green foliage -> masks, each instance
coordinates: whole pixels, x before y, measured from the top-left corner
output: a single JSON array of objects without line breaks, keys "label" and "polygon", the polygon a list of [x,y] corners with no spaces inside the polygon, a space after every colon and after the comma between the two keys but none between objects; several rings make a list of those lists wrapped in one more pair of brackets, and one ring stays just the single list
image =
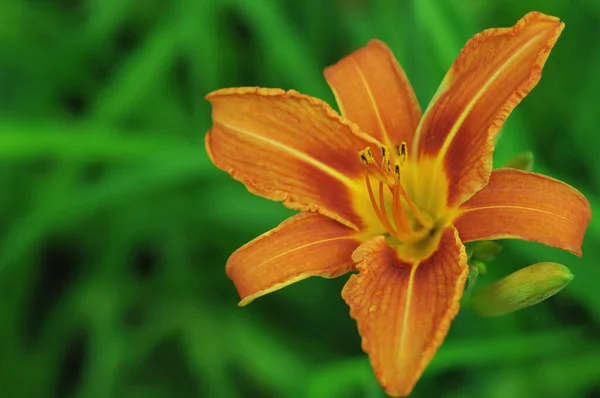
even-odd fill
[{"label": "green foliage", "polygon": [[573,280],[573,275],[569,269],[560,263],[544,262],[528,266],[516,271],[505,277],[478,289],[472,296],[471,300],[472,308],[478,315],[486,317],[506,315],[515,311],[538,304],[556,294],[566,287]]},{"label": "green foliage", "polygon": [[[260,299],[246,308],[237,308],[237,293],[223,271],[229,253],[292,214],[280,205],[255,197],[209,162],[202,140],[210,124],[210,108],[203,95],[217,88],[242,85],[292,88],[333,102],[320,70],[375,37],[388,42],[405,68],[424,107],[462,45],[471,35],[485,28],[510,25],[533,8],[565,19],[566,29],[547,63],[541,83],[508,119],[494,160],[498,166],[525,150],[536,154],[536,170],[570,182],[587,194],[594,210],[600,202],[600,158],[597,153],[598,104],[600,55],[598,48],[600,8],[594,0],[583,0],[575,7],[565,1],[355,0],[145,0],[51,0],[45,1],[5,0],[0,3],[0,165],[0,360],[0,397],[383,397],[339,293],[347,276],[334,280],[310,279]],[[493,280],[534,262],[555,261],[568,265],[578,277],[560,294],[537,306],[497,319],[480,319],[466,310],[459,315],[446,341],[415,390],[414,397],[591,397],[599,394],[600,344],[600,266],[600,223],[594,218],[585,239],[583,259],[533,243],[503,242],[504,249],[480,279]]]}]

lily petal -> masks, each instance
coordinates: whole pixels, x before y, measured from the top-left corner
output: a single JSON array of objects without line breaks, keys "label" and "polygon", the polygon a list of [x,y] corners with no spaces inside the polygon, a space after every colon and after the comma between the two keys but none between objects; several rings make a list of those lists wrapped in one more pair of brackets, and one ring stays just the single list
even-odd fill
[{"label": "lily petal", "polygon": [[454,227],[449,227],[444,231],[438,250],[428,259],[416,264],[406,263],[399,259],[395,250],[390,247],[381,236],[374,238],[360,246],[353,255],[360,273],[351,276],[343,290],[342,296],[350,307],[350,314],[357,321],[364,351],[368,353],[377,378],[387,393],[393,396],[405,396],[409,394],[447,334],[452,320],[457,313],[468,271],[467,256]]},{"label": "lily petal", "polygon": [[439,165],[437,172],[444,169],[449,187],[447,204],[451,207],[460,205],[486,184],[492,169],[492,156],[495,136],[513,109],[533,88],[541,78],[541,71],[552,48],[565,26],[559,19],[536,12],[532,12],[524,16],[514,27],[484,30],[468,41],[446,76],[424,115],[415,137],[414,156],[435,158]]},{"label": "lily petal", "polygon": [[372,139],[359,131],[357,126],[341,117],[323,101],[291,91],[286,92],[278,89],[246,88],[216,90],[205,97],[213,104],[213,126],[206,136],[205,143],[209,155],[214,164],[245,184],[249,191],[272,200],[282,201],[289,208],[306,211],[316,211],[355,229],[363,228],[363,220],[353,209],[352,194],[364,193],[364,169],[359,160],[359,151],[372,143]]},{"label": "lily petal", "polygon": [[513,169],[496,169],[491,174],[489,184],[461,206],[459,217],[455,221],[455,225],[459,232],[461,239],[465,242],[496,239],[513,238],[538,242],[565,250],[580,256],[583,237],[591,218],[591,208],[586,198],[574,188],[562,182],[540,174]]},{"label": "lily petal", "polygon": [[272,230],[267,232],[240,248],[230,256],[226,266],[226,273],[234,283],[242,300],[239,305],[246,305],[256,298],[312,276],[331,278],[341,275],[354,268],[354,263],[351,259],[351,254],[361,242],[354,237],[355,231],[335,221],[316,213],[302,213],[288,219]]},{"label": "lily petal", "polygon": [[358,124],[361,129],[385,145],[392,146],[405,142],[411,142],[421,116],[421,110],[413,90],[405,74],[391,51],[382,41],[372,40],[364,47],[347,56],[336,64],[325,69],[324,74],[327,81],[334,93],[342,115]]}]

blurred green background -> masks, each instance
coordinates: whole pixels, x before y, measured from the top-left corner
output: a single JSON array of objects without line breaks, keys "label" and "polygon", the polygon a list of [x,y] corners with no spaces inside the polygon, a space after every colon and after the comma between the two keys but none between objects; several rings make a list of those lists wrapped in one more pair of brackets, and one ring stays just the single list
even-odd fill
[{"label": "blurred green background", "polygon": [[[587,195],[594,210],[600,205],[599,107],[600,79],[600,3],[596,1],[456,0],[3,0],[0,4],[0,262],[0,397],[234,397],[384,397],[360,348],[359,335],[339,294],[347,276],[334,280],[312,278],[262,298],[245,308],[237,307],[238,295],[223,271],[229,253],[292,214],[281,205],[254,196],[209,162],[202,141],[210,123],[210,106],[202,97],[217,88],[242,85],[290,88],[334,102],[320,71],[373,38],[385,40],[394,51],[414,86],[422,106],[426,105],[465,40],[487,27],[510,26],[531,9],[559,16],[567,25],[546,66],[541,83],[511,116],[503,131],[494,162],[500,164],[521,151],[532,150],[537,158],[534,170],[568,181]],[[600,222],[596,217],[588,229],[582,259],[532,243],[509,242],[479,283],[489,282],[536,261],[558,261],[570,267],[577,277],[562,293],[537,306],[498,319],[480,319],[465,309],[457,318],[446,341],[414,391],[414,397],[600,397]]]}]

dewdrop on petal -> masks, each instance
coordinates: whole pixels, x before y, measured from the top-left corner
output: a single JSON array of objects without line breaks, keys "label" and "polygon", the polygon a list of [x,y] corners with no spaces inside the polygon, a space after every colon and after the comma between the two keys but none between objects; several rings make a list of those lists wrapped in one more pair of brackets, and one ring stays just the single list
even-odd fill
[{"label": "dewdrop on petal", "polygon": [[487,317],[503,315],[537,304],[562,290],[574,277],[570,270],[563,265],[551,262],[535,263],[519,270],[474,292],[472,299],[473,310],[479,315]]}]

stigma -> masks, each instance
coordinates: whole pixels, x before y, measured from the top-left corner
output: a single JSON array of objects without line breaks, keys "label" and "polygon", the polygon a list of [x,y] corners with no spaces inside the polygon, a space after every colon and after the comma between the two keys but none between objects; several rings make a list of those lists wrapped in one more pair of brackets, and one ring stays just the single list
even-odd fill
[{"label": "stigma", "polygon": [[381,159],[378,163],[369,146],[358,153],[365,170],[365,185],[375,214],[389,235],[406,244],[416,243],[427,237],[434,227],[434,223],[431,217],[420,210],[407,193],[402,184],[402,171],[407,161],[407,144],[403,142],[394,147],[393,151],[385,146],[380,146]]}]

